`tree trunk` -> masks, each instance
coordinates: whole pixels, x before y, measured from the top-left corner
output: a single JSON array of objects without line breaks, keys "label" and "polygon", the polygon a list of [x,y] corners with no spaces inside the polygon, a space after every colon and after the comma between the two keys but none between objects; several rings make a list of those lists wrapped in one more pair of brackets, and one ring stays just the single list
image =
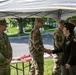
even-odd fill
[{"label": "tree trunk", "polygon": [[17,20],[19,24],[18,23],[19,27],[19,34],[23,34],[24,33],[23,30],[22,20],[23,22],[22,18],[17,18]]}]

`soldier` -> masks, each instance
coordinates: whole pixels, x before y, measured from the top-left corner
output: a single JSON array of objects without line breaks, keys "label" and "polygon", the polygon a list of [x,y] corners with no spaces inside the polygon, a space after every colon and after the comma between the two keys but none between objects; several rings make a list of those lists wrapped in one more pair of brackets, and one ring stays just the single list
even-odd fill
[{"label": "soldier", "polygon": [[36,18],[36,26],[32,29],[30,37],[29,46],[30,53],[33,59],[32,62],[30,73],[30,75],[43,75],[44,69],[44,57],[43,59],[44,52],[48,52],[49,54],[49,50],[45,49],[43,45],[41,34],[39,30],[39,27],[40,29],[43,25],[43,22],[41,18]]},{"label": "soldier", "polygon": [[6,22],[3,18],[3,20],[0,20],[0,75],[10,75],[10,63],[12,59],[12,49],[8,38],[7,34],[4,33],[4,30],[5,32],[7,25],[6,27]]},{"label": "soldier", "polygon": [[[54,40],[54,49],[58,49],[62,46],[64,39],[63,31],[64,23],[66,21],[62,20],[59,20],[58,23],[58,29],[55,31],[53,36]],[[61,75],[60,62],[61,57],[61,53],[57,53],[59,54],[54,54],[53,59],[54,57],[54,66],[53,70],[52,75]]]},{"label": "soldier", "polygon": [[72,19],[69,20],[69,23],[71,23],[75,26],[74,31],[76,35],[76,20],[72,18]]}]

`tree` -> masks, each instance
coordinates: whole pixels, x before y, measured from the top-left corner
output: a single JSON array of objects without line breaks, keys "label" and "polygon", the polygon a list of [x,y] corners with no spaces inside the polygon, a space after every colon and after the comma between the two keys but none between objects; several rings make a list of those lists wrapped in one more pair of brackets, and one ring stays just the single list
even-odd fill
[{"label": "tree", "polygon": [[33,28],[35,23],[35,18],[30,18],[30,22],[32,26]]},{"label": "tree", "polygon": [[12,18],[7,18],[6,20],[9,26],[12,27],[17,27],[18,23],[18,21],[16,19]]},{"label": "tree", "polygon": [[21,18],[16,18],[18,22],[19,28],[19,34],[25,33],[23,31],[23,27],[22,23],[23,19]]}]

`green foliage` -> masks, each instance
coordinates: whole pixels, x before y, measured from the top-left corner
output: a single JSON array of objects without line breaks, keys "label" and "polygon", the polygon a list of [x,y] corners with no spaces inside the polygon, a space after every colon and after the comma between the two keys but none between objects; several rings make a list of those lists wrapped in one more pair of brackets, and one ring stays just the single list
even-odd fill
[{"label": "green foliage", "polygon": [[10,18],[6,19],[6,20],[8,24],[8,27],[17,27],[18,23],[16,19],[13,19]]},{"label": "green foliage", "polygon": [[35,23],[35,18],[24,18],[22,24],[24,27],[28,25],[29,25],[33,26]]},{"label": "green foliage", "polygon": [[[32,27],[35,25],[35,18],[22,18],[22,21],[21,21],[22,25],[25,28],[25,32],[24,33],[19,34],[20,31],[22,31],[22,28],[20,28],[21,26],[19,26],[20,24],[18,24],[19,21],[18,21],[17,17],[16,19],[13,19],[13,18],[8,18],[6,20],[8,24],[8,31],[7,33],[9,36],[22,36],[22,35],[26,35],[29,34],[31,32]],[[42,33],[48,32],[48,31],[52,31],[50,29],[52,29],[53,28],[52,25],[54,24],[52,22],[54,22],[54,20],[50,18],[51,19],[43,18],[45,23],[47,23],[43,27],[44,28],[44,31],[41,31]],[[17,29],[17,27],[19,28]],[[48,22],[50,22],[48,23]],[[2,19],[2,18],[1,18]],[[21,30],[20,30],[21,29]]]},{"label": "green foliage", "polygon": [[25,27],[25,31],[27,32],[31,32],[32,27],[33,26],[29,25]]},{"label": "green foliage", "polygon": [[24,18],[22,22],[23,27],[27,26],[28,23],[29,25],[29,19],[28,18]]},{"label": "green foliage", "polygon": [[[29,25],[25,27],[25,33],[21,34],[19,34],[19,29],[16,27],[10,27],[6,28],[8,29],[8,32],[5,32],[9,35],[8,36],[12,37],[16,36],[20,36],[29,35],[31,31],[32,28],[31,25]],[[46,33],[55,31],[56,28],[53,27],[48,25],[44,25],[44,31],[41,31],[41,33]]]}]

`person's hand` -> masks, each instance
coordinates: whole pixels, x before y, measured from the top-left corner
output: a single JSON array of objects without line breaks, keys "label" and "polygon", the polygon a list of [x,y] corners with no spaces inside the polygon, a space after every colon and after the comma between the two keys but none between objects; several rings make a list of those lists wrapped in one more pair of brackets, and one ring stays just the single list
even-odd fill
[{"label": "person's hand", "polygon": [[49,48],[47,51],[48,54],[52,54],[52,52]]},{"label": "person's hand", "polygon": [[70,65],[69,64],[65,64],[66,69],[69,69],[70,67]]},{"label": "person's hand", "polygon": [[6,64],[10,64],[11,60],[12,59],[7,59],[3,62]]}]

